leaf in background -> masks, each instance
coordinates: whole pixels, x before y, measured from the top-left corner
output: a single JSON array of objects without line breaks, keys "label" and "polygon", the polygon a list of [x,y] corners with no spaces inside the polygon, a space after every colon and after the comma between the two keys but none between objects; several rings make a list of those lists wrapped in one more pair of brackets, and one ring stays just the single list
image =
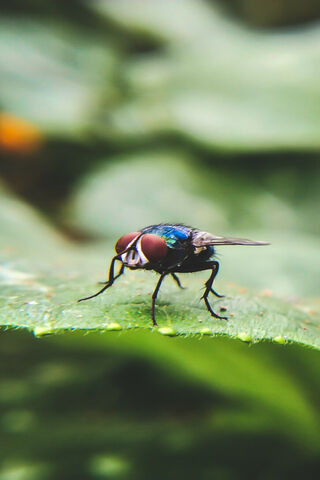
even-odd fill
[{"label": "leaf in background", "polygon": [[48,21],[44,23],[24,18],[23,21],[16,18],[2,17],[0,21],[0,103],[2,109],[29,121],[45,133],[66,136],[73,136],[86,129],[100,104],[112,101],[116,88],[111,78],[115,64],[115,53],[113,48],[104,40],[95,35],[69,28],[62,24],[55,24]]},{"label": "leaf in background", "polygon": [[49,225],[45,217],[9,192],[0,182],[0,228],[1,234],[0,238],[1,254],[8,257],[17,258],[22,255],[31,257],[33,261],[46,259],[50,250],[57,252],[61,249],[66,249],[67,245],[62,236]]},{"label": "leaf in background", "polygon": [[[294,150],[319,151],[320,114],[319,109],[320,89],[317,79],[320,74],[319,50],[320,30],[319,25],[312,25],[303,29],[274,33],[262,33],[248,29],[224,18],[214,2],[180,1],[145,2],[128,0],[104,1],[91,2],[97,10],[123,27],[141,36],[157,38],[165,47],[162,52],[138,55],[132,61],[131,66],[123,66],[123,75],[127,83],[130,95],[120,108],[111,113],[110,123],[103,133],[109,136],[130,139],[138,137],[148,137],[166,132],[179,133],[191,141],[210,149],[220,149],[226,151],[257,151]],[[178,28],[176,18],[180,19]]]},{"label": "leaf in background", "polygon": [[224,231],[227,227],[222,208],[209,203],[198,195],[197,188],[199,184],[196,170],[189,161],[191,157],[172,151],[163,152],[143,151],[145,152],[109,158],[109,164],[101,166],[95,169],[76,186],[74,194],[68,207],[62,214],[69,224],[97,236],[107,237],[111,235],[112,239],[125,233],[147,225],[166,221],[171,222],[183,222],[205,226],[209,217],[216,228]]}]

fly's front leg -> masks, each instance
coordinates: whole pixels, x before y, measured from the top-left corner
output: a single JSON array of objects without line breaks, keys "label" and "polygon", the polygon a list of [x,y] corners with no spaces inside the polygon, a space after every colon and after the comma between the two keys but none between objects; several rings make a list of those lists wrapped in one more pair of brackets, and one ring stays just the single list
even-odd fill
[{"label": "fly's front leg", "polygon": [[[124,264],[122,264],[116,276],[114,276],[113,281],[113,282],[118,278],[124,273],[125,268]],[[109,283],[109,280],[102,282],[98,282],[98,284],[102,284],[105,285]]]},{"label": "fly's front leg", "polygon": [[95,297],[99,295],[104,292],[107,288],[111,287],[117,277],[118,278],[123,272],[122,267],[124,268],[123,264],[119,272],[115,277],[114,272],[114,265],[116,260],[121,260],[121,255],[117,255],[115,256],[114,256],[110,264],[109,271],[109,276],[108,280],[102,289],[100,290],[96,293],[90,296],[79,299],[78,302],[84,301]]}]

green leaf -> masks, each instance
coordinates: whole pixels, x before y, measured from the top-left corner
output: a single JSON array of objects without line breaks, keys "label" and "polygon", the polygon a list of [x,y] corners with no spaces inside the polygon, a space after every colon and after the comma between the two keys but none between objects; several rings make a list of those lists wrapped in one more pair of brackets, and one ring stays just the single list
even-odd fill
[{"label": "green leaf", "polygon": [[[221,306],[229,315],[228,321],[211,318],[199,298],[201,294],[201,283],[207,278],[202,274],[190,275],[184,280],[187,290],[180,292],[170,279],[165,282],[157,303],[157,317],[160,329],[152,329],[150,315],[151,294],[155,286],[156,276],[149,272],[128,272],[105,294],[95,299],[79,304],[76,299],[94,292],[95,282],[105,279],[105,258],[110,259],[112,255],[111,247],[97,245],[91,248],[76,248],[63,241],[36,215],[25,206],[21,216],[21,204],[12,198],[7,199],[0,207],[3,231],[11,233],[0,242],[1,268],[1,325],[27,328],[39,336],[69,329],[94,330],[122,330],[139,328],[148,329],[167,335],[224,335],[247,342],[270,340],[279,343],[298,343],[320,348],[319,310],[314,305],[310,307],[283,301],[268,293],[246,292],[217,282],[217,287],[228,296],[212,303],[218,314]],[[12,216],[21,221],[12,223]],[[29,239],[28,230],[33,232]],[[8,204],[11,210],[8,216]]]},{"label": "green leaf", "polygon": [[[151,304],[151,294],[155,285],[155,277],[132,274],[128,275],[102,297],[77,305],[77,298],[94,292],[94,283],[76,273],[72,262],[68,266],[73,275],[59,271],[54,261],[52,267],[55,273],[14,269],[10,263],[2,272],[1,322],[5,326],[25,327],[33,331],[37,337],[67,329],[100,330],[106,331],[142,328],[151,328],[150,308]],[[158,333],[168,336],[197,334],[210,335],[226,335],[249,343],[265,340],[270,340],[281,344],[292,342],[320,348],[319,312],[304,306],[294,305],[276,298],[266,298],[253,292],[237,294],[235,289],[226,288],[227,298],[213,303],[216,312],[221,314],[220,307],[223,306],[223,314],[231,315],[227,321],[211,318],[203,304],[199,302],[201,280],[193,278],[184,283],[189,289],[184,292],[177,292],[174,285],[164,285],[157,303],[156,315],[159,326]]]}]

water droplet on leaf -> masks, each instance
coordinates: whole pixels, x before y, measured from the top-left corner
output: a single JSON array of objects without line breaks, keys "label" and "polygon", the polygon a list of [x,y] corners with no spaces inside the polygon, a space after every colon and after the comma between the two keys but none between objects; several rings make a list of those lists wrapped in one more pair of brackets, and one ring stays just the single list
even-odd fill
[{"label": "water droplet on leaf", "polygon": [[171,327],[160,327],[158,330],[160,334],[164,335],[165,336],[176,336],[177,334],[177,332]]},{"label": "water droplet on leaf", "polygon": [[122,326],[119,323],[115,322],[114,323],[106,324],[104,328],[107,331],[118,331],[122,330]]},{"label": "water droplet on leaf", "polygon": [[48,335],[50,335],[54,334],[54,330],[52,327],[48,326],[38,326],[33,329],[33,335],[38,338]]},{"label": "water droplet on leaf", "polygon": [[200,329],[200,334],[203,335],[211,335],[212,333],[211,329],[208,327],[204,327]]},{"label": "water droplet on leaf", "polygon": [[237,335],[236,339],[237,338],[242,341],[245,342],[250,342],[252,341],[252,337],[247,333],[245,332],[241,332]]},{"label": "water droplet on leaf", "polygon": [[286,343],[286,339],[282,336],[277,336],[272,339],[277,343],[281,344],[285,344]]}]

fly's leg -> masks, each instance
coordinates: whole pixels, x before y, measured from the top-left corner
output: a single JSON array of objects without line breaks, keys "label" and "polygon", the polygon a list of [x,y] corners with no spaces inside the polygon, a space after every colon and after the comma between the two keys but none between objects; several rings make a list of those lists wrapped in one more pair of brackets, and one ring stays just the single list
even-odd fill
[{"label": "fly's leg", "polygon": [[124,265],[121,267],[119,272],[115,277],[114,274],[114,265],[116,260],[120,260],[121,259],[121,255],[117,255],[115,256],[114,256],[110,264],[109,271],[109,276],[108,280],[102,289],[100,290],[96,293],[90,296],[79,299],[78,302],[79,302],[93,298],[99,295],[104,292],[107,288],[111,287],[115,280],[117,278],[123,273]]},{"label": "fly's leg", "polygon": [[166,275],[166,273],[163,274],[162,273],[158,281],[155,289],[152,296],[152,309],[151,314],[153,325],[153,326],[157,326],[157,323],[155,317],[155,303],[160,287],[163,280]]},{"label": "fly's leg", "polygon": [[179,288],[183,289],[187,288],[182,286],[180,281],[178,277],[175,273],[171,273],[172,278],[174,279],[177,284]]},{"label": "fly's leg", "polygon": [[210,290],[211,294],[212,292],[216,297],[220,298],[222,298],[225,296],[218,293],[212,288],[212,284],[215,278],[218,273],[219,269],[219,263],[214,261],[210,263],[213,263],[215,267],[216,268],[212,270],[212,274],[214,274],[212,280]]},{"label": "fly's leg", "polygon": [[[124,272],[125,268],[124,264],[122,264],[116,276],[114,276],[113,281],[114,281],[121,276]],[[98,282],[98,284],[102,284],[105,285],[109,283],[109,280],[101,282]]]},{"label": "fly's leg", "polygon": [[[215,294],[217,293],[212,289],[212,285],[215,278],[217,274],[219,269],[219,265],[218,262],[213,261],[215,262],[211,262],[212,267],[212,272],[208,280],[206,281],[205,286],[206,286],[205,291],[202,297],[209,312],[212,316],[219,319],[223,319],[227,320],[229,318],[227,317],[223,317],[216,314],[213,310],[208,300],[208,296],[210,292],[211,292]],[[219,296],[221,295],[216,295]]]},{"label": "fly's leg", "polygon": [[211,287],[210,292],[213,293],[216,297],[220,298],[224,298],[224,295],[219,294],[212,288]]}]

